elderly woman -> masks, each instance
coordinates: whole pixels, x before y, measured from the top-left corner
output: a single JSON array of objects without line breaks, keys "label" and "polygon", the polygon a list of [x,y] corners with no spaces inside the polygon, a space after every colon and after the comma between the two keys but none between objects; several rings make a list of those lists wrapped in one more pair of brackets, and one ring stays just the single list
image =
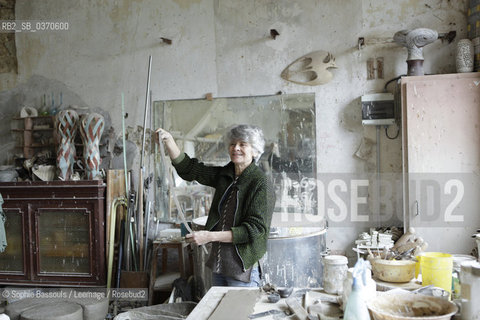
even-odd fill
[{"label": "elderly woman", "polygon": [[212,242],[212,248],[206,265],[212,269],[212,286],[260,286],[261,271],[259,261],[266,252],[267,242],[275,200],[272,184],[264,173],[256,164],[264,150],[264,137],[261,129],[251,125],[238,125],[231,128],[224,139],[226,143],[231,161],[226,166],[207,166],[195,159],[180,151],[171,134],[161,128],[157,130],[160,140],[164,142],[166,149],[179,176],[188,181],[195,180],[199,183],[216,188],[206,224],[206,231],[199,231],[186,235],[186,241],[200,245]]}]

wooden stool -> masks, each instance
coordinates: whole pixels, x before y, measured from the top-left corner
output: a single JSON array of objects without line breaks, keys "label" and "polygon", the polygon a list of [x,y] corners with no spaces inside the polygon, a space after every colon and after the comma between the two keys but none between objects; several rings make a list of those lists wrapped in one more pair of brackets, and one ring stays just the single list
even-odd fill
[{"label": "wooden stool", "polygon": [[[153,298],[153,292],[161,290],[171,290],[171,286],[174,280],[180,277],[185,278],[191,274],[191,268],[193,267],[191,254],[188,254],[188,269],[185,263],[185,249],[189,246],[185,241],[169,242],[156,240],[153,242],[152,253],[152,263],[150,272],[149,295],[149,299],[148,304],[151,305]],[[178,252],[179,261],[178,266],[180,272],[167,273],[168,255],[168,249],[176,249]],[[162,251],[162,259],[161,274],[157,277],[157,258],[160,250]]]}]

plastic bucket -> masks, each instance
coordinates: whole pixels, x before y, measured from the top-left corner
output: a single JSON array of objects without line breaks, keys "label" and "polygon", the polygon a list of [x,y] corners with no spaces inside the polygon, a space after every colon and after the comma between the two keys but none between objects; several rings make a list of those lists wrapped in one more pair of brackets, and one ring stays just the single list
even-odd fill
[{"label": "plastic bucket", "polygon": [[422,286],[432,285],[443,289],[451,293],[452,283],[452,278],[453,260],[452,255],[446,253],[434,252],[426,252],[416,257],[418,261],[419,259],[422,276]]}]

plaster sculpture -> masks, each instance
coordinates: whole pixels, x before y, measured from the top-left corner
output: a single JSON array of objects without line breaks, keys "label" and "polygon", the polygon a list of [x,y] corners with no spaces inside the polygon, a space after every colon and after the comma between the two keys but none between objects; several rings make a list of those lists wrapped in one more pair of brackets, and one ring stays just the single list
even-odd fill
[{"label": "plaster sculpture", "polygon": [[331,53],[324,51],[315,51],[299,58],[286,67],[281,73],[281,77],[286,80],[297,84],[314,86],[325,84],[331,81],[334,75],[327,69],[334,68],[338,68],[335,63],[335,59]]},{"label": "plaster sculpture", "polygon": [[425,28],[418,28],[413,30],[403,30],[399,31],[394,35],[393,39],[396,43],[405,47],[408,49],[408,55],[407,60],[408,70],[407,75],[412,76],[424,75],[423,66],[424,57],[423,56],[423,47],[435,41],[438,37],[438,33],[433,30]]},{"label": "plaster sculpture", "polygon": [[39,179],[42,181],[53,181],[55,176],[56,167],[52,165],[35,165],[32,169],[32,173]]},{"label": "plaster sculpture", "polygon": [[86,179],[91,180],[98,180],[102,179],[99,168],[101,161],[99,146],[100,139],[103,132],[105,123],[104,118],[102,115],[96,113],[92,113],[82,117],[80,126],[84,148],[84,152],[83,154],[86,173]]},{"label": "plaster sculpture", "polygon": [[34,107],[30,107],[26,106],[22,108],[20,112],[20,117],[23,118],[30,117],[34,117],[38,116],[38,111]]},{"label": "plaster sculpture", "polygon": [[70,178],[73,173],[73,165],[75,160],[76,152],[74,141],[75,135],[76,135],[79,117],[77,113],[73,110],[61,110],[56,116],[55,121],[55,125],[58,142],[59,142],[57,152],[57,158],[58,178],[63,181],[70,180]]}]

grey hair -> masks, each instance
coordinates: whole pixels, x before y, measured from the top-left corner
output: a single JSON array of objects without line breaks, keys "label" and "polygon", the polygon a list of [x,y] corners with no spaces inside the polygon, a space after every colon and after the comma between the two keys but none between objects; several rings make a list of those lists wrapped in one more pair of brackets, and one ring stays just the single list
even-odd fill
[{"label": "grey hair", "polygon": [[254,152],[254,158],[256,163],[263,153],[264,152],[265,142],[263,131],[262,129],[258,127],[253,125],[242,124],[240,125],[236,125],[230,128],[227,132],[224,138],[224,142],[227,147],[233,141],[243,141],[247,142],[251,145]]}]

